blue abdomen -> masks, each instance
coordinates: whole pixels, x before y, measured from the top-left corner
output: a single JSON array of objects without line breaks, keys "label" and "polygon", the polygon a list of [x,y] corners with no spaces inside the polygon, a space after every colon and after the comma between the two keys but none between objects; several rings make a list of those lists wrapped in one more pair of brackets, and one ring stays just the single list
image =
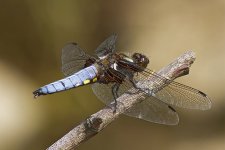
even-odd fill
[{"label": "blue abdomen", "polygon": [[90,82],[96,77],[98,72],[97,71],[96,67],[93,65],[83,69],[76,73],[63,79],[57,81],[44,86],[33,92],[34,96],[36,97],[40,95],[43,95],[50,94],[66,90],[76,87],[77,87],[81,85],[88,84]]}]

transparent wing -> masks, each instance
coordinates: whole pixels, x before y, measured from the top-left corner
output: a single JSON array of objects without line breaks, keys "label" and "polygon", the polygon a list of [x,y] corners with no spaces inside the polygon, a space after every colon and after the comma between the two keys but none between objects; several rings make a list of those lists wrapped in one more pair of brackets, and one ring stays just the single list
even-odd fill
[{"label": "transparent wing", "polygon": [[[107,105],[108,105],[112,102],[114,101],[114,100],[112,92],[112,86],[114,85],[113,83],[105,84],[101,84],[97,82],[97,83],[92,84],[92,89],[94,93],[97,97],[100,100]],[[126,92],[131,88],[132,88],[132,84],[128,81],[124,81],[120,86],[118,92],[118,96],[120,96]]]},{"label": "transparent wing", "polygon": [[93,84],[92,85],[92,89],[94,93],[97,97],[100,100],[107,105],[108,105],[113,101],[112,88],[113,84],[112,83],[106,84],[95,83]]},{"label": "transparent wing", "polygon": [[[173,109],[166,104],[157,99],[153,97],[148,97],[147,95],[147,97],[142,103],[138,104],[123,114],[125,114],[129,116],[134,117],[145,120],[151,122],[157,123],[170,125],[174,125],[178,123],[179,119],[177,114],[174,109]],[[99,99],[108,106],[112,101],[114,101],[112,93],[112,89],[113,83],[107,84],[94,83],[92,86],[93,91],[98,98]],[[133,85],[127,80],[121,84],[121,85],[118,92],[118,96],[120,96],[128,91]]]},{"label": "transparent wing", "polygon": [[115,45],[117,37],[117,35],[115,34],[113,34],[100,44],[96,50],[96,55],[99,57],[103,57],[110,53],[113,53],[115,49]]},{"label": "transparent wing", "polygon": [[62,50],[62,57],[61,55],[62,63],[62,71],[65,76],[68,76],[78,71],[83,68],[85,63],[87,62],[85,61],[91,57],[85,53],[76,43],[69,43],[65,45]]},{"label": "transparent wing", "polygon": [[[154,83],[156,83],[156,87],[155,85],[154,89],[158,89],[152,92],[154,93],[156,98],[170,105],[171,105],[184,108],[206,110],[211,108],[211,101],[208,96],[204,93],[196,89],[171,80],[164,77],[148,69],[142,73],[138,73],[139,77],[138,77],[141,82],[146,82],[147,78],[149,78],[149,77],[154,80]],[[143,88],[147,88],[152,89],[153,87],[149,85],[144,84]],[[158,87],[158,86],[161,81],[165,85],[161,88]]]},{"label": "transparent wing", "polygon": [[179,120],[179,119],[178,115],[174,109],[163,102],[155,98],[150,96],[150,98],[148,95],[144,101],[138,104],[134,107],[123,113],[129,116],[134,117],[145,120],[147,121],[161,124],[174,125],[178,124]]}]

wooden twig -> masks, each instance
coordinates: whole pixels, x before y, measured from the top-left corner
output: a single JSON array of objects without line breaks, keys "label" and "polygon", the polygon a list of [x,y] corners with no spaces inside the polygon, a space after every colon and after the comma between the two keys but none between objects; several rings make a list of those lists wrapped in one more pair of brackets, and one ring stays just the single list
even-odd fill
[{"label": "wooden twig", "polygon": [[[96,113],[92,115],[69,132],[47,149],[50,150],[67,150],[74,149],[81,143],[89,139],[93,136],[100,132],[103,129],[121,114],[128,109],[141,102],[146,95],[142,92],[138,92],[137,94],[124,94],[122,95],[117,99],[118,103],[116,111],[116,113],[113,113],[113,111],[110,106],[107,106],[101,110]],[[195,56],[194,52],[190,51],[188,51],[179,57],[170,64],[162,69],[157,73],[167,78],[169,78],[173,80],[178,77],[189,74],[189,68],[194,61],[195,60]],[[152,84],[154,88],[154,79],[152,78],[148,78],[144,84]],[[157,82],[157,87],[162,86],[163,86],[163,82],[161,83]]]}]

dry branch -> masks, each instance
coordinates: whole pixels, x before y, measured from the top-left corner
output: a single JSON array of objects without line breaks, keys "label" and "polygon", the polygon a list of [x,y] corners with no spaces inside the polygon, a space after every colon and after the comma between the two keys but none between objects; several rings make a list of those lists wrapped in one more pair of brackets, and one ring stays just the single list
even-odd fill
[{"label": "dry branch", "polygon": [[[74,149],[82,142],[87,140],[98,133],[103,129],[121,114],[128,109],[141,102],[142,101],[145,94],[141,92],[138,92],[140,93],[129,95],[131,94],[124,94],[117,99],[118,103],[116,111],[116,113],[113,113],[113,111],[111,107],[107,106],[101,110],[96,113],[92,115],[69,132],[47,149],[50,150],[67,150]],[[195,60],[195,56],[194,52],[190,51],[188,51],[179,57],[170,64],[162,69],[157,73],[167,78],[169,78],[173,80],[178,77],[185,75],[189,73],[189,68],[194,61]],[[146,84],[153,84],[153,88],[154,86],[154,82],[151,78],[144,83]],[[163,85],[163,83],[157,83],[158,87]]]}]

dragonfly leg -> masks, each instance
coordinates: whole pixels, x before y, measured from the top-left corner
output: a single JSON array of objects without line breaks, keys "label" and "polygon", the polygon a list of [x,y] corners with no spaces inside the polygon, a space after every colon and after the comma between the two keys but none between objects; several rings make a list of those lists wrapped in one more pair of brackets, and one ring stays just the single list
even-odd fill
[{"label": "dragonfly leg", "polygon": [[120,85],[119,83],[115,83],[112,87],[112,94],[114,99],[114,103],[113,112],[114,114],[116,112],[117,102],[117,100],[116,100],[118,97],[118,92]]}]

